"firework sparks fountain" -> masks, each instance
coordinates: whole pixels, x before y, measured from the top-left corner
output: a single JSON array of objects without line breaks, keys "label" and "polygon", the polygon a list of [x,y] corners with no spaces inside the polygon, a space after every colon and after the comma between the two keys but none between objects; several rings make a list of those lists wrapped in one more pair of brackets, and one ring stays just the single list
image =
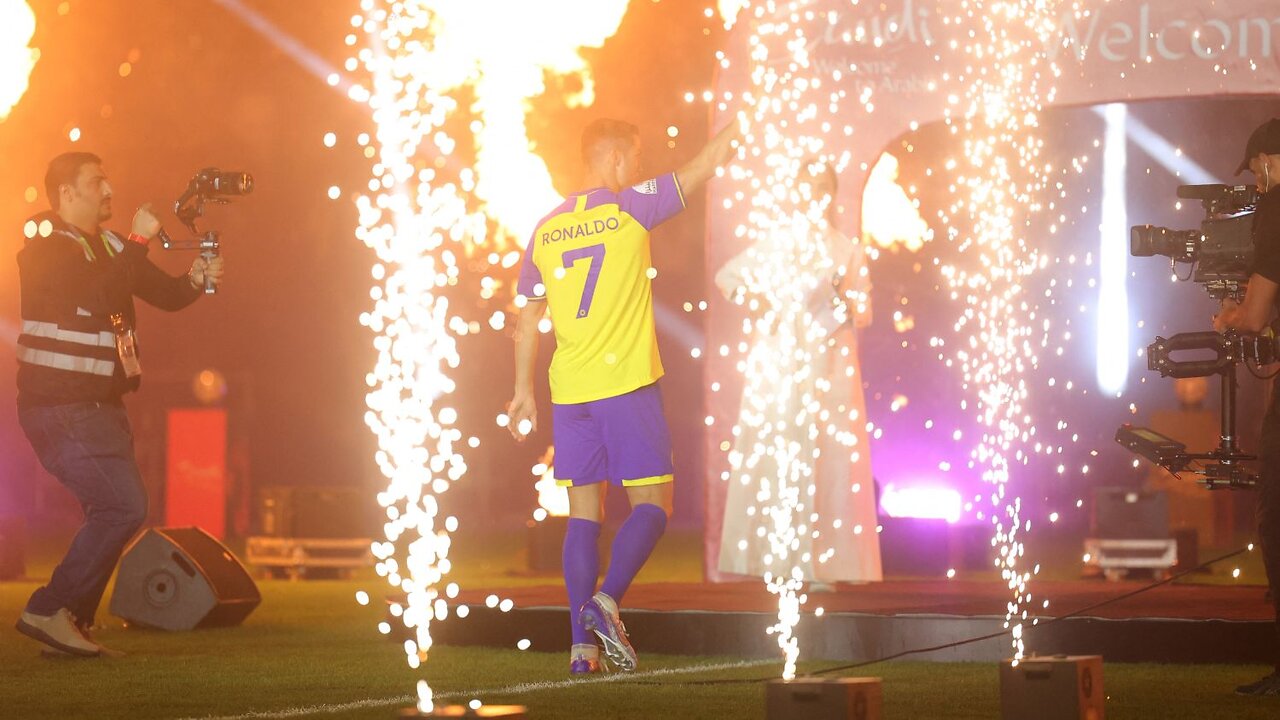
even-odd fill
[{"label": "firework sparks fountain", "polygon": [[[452,373],[462,363],[457,338],[481,330],[481,323],[461,317],[450,304],[449,291],[463,281],[463,258],[487,257],[491,266],[511,267],[516,243],[526,237],[539,215],[559,201],[544,163],[530,152],[524,124],[529,99],[543,93],[546,73],[580,78],[583,92],[566,100],[571,104],[591,103],[591,81],[579,48],[599,45],[616,31],[626,7],[626,0],[563,0],[553,3],[516,3],[504,8],[504,22],[492,23],[492,8],[485,4],[443,0],[364,0],[351,23],[368,41],[346,65],[351,72],[363,66],[370,81],[351,87],[351,98],[369,105],[377,133],[361,140],[374,164],[366,192],[356,196],[360,224],[355,234],[377,255],[372,270],[372,307],[360,319],[371,331],[378,358],[366,379],[368,385],[366,422],[378,440],[377,464],[389,484],[377,497],[386,512],[385,541],[373,544],[377,570],[406,600],[389,608],[413,634],[403,643],[408,664],[416,669],[426,661],[432,645],[430,623],[447,619],[457,585],[440,588],[451,567],[448,555],[458,520],[442,511],[442,496],[468,472],[461,446],[477,447],[477,438],[464,438],[450,395],[458,388]],[[415,713],[434,712],[432,688],[420,679]],[[487,275],[479,282],[481,299],[494,298],[499,283]],[[458,131],[475,149],[474,165],[458,155]],[[378,630],[389,635],[391,626],[383,621]],[[360,40],[354,33],[346,39],[353,47]]]},{"label": "firework sparks fountain", "polygon": [[[756,522],[755,535],[762,543],[745,540],[738,545],[741,551],[763,553],[764,583],[777,598],[778,622],[770,628],[784,657],[783,679],[794,679],[800,647],[795,632],[805,597],[805,567],[823,560],[809,551],[810,539],[818,536],[812,483],[818,454],[815,441],[829,420],[819,392],[823,379],[812,377],[815,353],[826,352],[825,332],[807,300],[815,295],[820,271],[837,263],[828,250],[820,227],[831,199],[814,194],[814,183],[801,181],[823,171],[811,166],[832,163],[843,167],[848,157],[830,158],[824,139],[831,129],[828,118],[837,117],[844,94],[811,67],[806,50],[808,43],[797,20],[804,3],[792,2],[767,10],[764,3],[745,7],[722,6],[727,25],[734,23],[738,9],[752,28],[750,64],[752,85],[742,100],[751,112],[747,157],[729,170],[748,207],[746,219],[734,232],[748,247],[746,268],[737,279],[734,301],[750,309],[743,333],[757,338],[741,364],[744,386],[742,407],[734,429],[735,449],[730,455],[730,481],[754,490],[754,503],[747,512]],[[779,267],[812,269],[816,272],[777,273]]]},{"label": "firework sparks fountain", "polygon": [[[963,62],[944,70],[930,91],[948,97],[943,121],[964,144],[963,156],[946,163],[955,201],[941,219],[962,258],[940,268],[952,300],[959,304],[954,355],[946,365],[960,369],[970,411],[984,430],[972,459],[991,489],[994,560],[1011,592],[1006,618],[1015,662],[1026,652],[1023,630],[1032,596],[1028,586],[1035,572],[1026,561],[1023,538],[1031,526],[1010,483],[1013,467],[1028,462],[1023,446],[1037,434],[1029,411],[1027,374],[1038,365],[1036,350],[1049,327],[1023,289],[1028,277],[1045,267],[1047,258],[1026,242],[1028,222],[1040,211],[1050,169],[1041,159],[1042,142],[1037,135],[1040,108],[1052,102],[1057,71],[1046,55],[1058,19],[1076,10],[1073,3],[1048,0],[960,0],[942,5],[942,25],[969,29],[965,44],[951,46]],[[868,158],[851,158],[837,150],[875,110],[875,89],[868,84],[851,93],[845,80],[858,69],[813,62],[814,34],[869,48],[887,42],[881,32],[903,34],[896,26],[854,24],[841,35],[839,11],[816,12],[805,2],[750,2],[725,0],[719,4],[727,26],[749,26],[743,100],[754,115],[749,157],[729,171],[737,191],[725,205],[742,204],[746,220],[734,232],[762,268],[811,267],[828,261],[806,242],[823,211],[798,181],[805,158],[826,157],[841,168],[853,160],[867,169]],[[805,599],[796,556],[797,540],[813,533],[819,520],[805,502],[814,460],[793,444],[779,443],[783,423],[821,430],[826,420],[811,396],[794,396],[812,360],[798,350],[814,327],[800,299],[808,296],[800,273],[775,273],[758,272],[736,301],[752,310],[743,330],[774,343],[767,354],[751,349],[739,364],[745,387],[726,479],[756,487],[756,497],[769,589],[778,596],[779,620],[773,627],[785,660],[783,679],[793,678],[799,650],[794,631]]]},{"label": "firework sparks fountain", "polygon": [[1033,314],[1023,290],[1026,278],[1045,266],[1038,250],[1026,241],[1029,218],[1042,210],[1041,195],[1050,170],[1040,158],[1043,144],[1037,133],[1041,108],[1053,100],[1056,71],[1042,52],[1064,3],[1047,0],[966,0],[952,21],[973,29],[972,40],[965,47],[966,66],[950,80],[967,89],[957,112],[949,107],[947,119],[953,133],[961,134],[964,144],[963,166],[957,169],[957,201],[951,206],[952,231],[969,263],[942,268],[955,298],[965,307],[955,327],[960,340],[957,360],[967,388],[977,396],[975,408],[984,433],[973,455],[983,469],[983,479],[994,486],[990,496],[997,565],[1011,592],[1004,626],[1009,630],[1015,666],[1025,653],[1024,626],[1032,596],[1028,586],[1035,572],[1027,567],[1021,535],[1031,530],[1031,522],[1022,515],[1021,499],[1010,487],[1011,465],[1028,460],[1021,447],[1036,432],[1027,408],[1028,392],[1027,373],[1038,365]]}]

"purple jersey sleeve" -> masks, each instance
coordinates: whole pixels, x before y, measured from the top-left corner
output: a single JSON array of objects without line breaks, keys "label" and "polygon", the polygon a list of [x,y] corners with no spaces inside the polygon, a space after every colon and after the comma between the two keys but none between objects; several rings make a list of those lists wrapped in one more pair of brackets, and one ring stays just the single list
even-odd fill
[{"label": "purple jersey sleeve", "polygon": [[545,288],[541,274],[533,260],[535,231],[534,236],[530,238],[522,262],[517,285],[517,293],[531,299],[540,299],[545,297]]},{"label": "purple jersey sleeve", "polygon": [[682,191],[674,173],[669,173],[620,191],[618,195],[620,209],[639,221],[646,229],[651,230],[684,209],[685,203]]}]

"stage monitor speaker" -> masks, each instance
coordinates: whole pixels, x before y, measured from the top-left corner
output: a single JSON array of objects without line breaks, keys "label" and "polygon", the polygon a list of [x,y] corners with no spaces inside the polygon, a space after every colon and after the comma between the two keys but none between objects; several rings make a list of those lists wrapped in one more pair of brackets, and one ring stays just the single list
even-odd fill
[{"label": "stage monitor speaker", "polygon": [[766,720],[880,720],[882,703],[882,683],[880,678],[801,678],[792,680],[773,680],[766,684]]},{"label": "stage monitor speaker", "polygon": [[133,624],[172,631],[209,627],[233,626],[242,622],[260,603],[261,596],[254,582],[238,559],[224,546],[209,534],[197,527],[181,528],[152,528],[134,540],[126,550],[122,558],[110,607],[111,613]]},{"label": "stage monitor speaker", "polygon": [[1010,660],[1002,661],[1000,673],[1001,720],[1104,720],[1103,662],[1101,656],[1061,656],[1024,658],[1015,668]]}]

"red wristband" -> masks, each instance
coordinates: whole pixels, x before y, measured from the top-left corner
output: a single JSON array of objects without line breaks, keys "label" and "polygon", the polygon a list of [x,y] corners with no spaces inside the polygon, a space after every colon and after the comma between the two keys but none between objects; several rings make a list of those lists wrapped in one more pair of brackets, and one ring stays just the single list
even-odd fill
[{"label": "red wristband", "polygon": [[149,239],[139,234],[135,233],[130,233],[128,236],[128,240],[135,243],[145,246],[148,246],[150,241]]}]

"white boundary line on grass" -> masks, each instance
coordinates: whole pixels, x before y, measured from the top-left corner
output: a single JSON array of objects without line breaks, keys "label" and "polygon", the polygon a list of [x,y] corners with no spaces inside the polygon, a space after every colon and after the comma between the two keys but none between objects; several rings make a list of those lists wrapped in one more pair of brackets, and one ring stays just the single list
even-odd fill
[{"label": "white boundary line on grass", "polygon": [[[619,672],[592,678],[517,684],[498,688],[487,688],[436,694],[435,700],[468,700],[482,696],[495,696],[500,697],[593,684],[615,682],[700,672],[736,669],[776,664],[777,660],[757,660],[715,664],[708,664],[630,673]],[[250,720],[291,718],[394,705],[408,705],[417,701],[416,695],[402,695],[393,697],[371,698],[343,703],[302,706],[272,711],[252,711],[238,715],[208,716],[201,718],[187,718],[183,720]]]}]

